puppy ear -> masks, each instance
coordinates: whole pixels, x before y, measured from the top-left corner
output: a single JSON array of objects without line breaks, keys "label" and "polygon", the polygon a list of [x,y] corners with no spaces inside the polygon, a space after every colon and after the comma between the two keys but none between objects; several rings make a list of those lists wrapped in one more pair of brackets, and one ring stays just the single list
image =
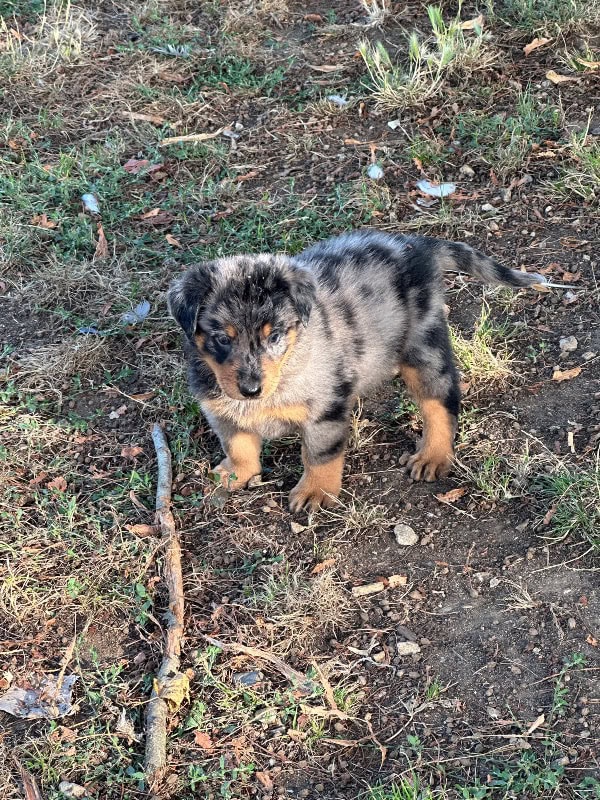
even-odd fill
[{"label": "puppy ear", "polygon": [[167,292],[167,300],[169,312],[179,324],[188,338],[192,339],[196,332],[198,314],[205,303],[206,298],[213,288],[213,278],[214,266],[213,262],[207,262],[193,267],[180,278],[173,282]]},{"label": "puppy ear", "polygon": [[300,266],[293,266],[291,276],[291,298],[295,309],[303,325],[306,326],[308,323],[312,307],[316,297],[316,282],[313,273],[304,267]]}]

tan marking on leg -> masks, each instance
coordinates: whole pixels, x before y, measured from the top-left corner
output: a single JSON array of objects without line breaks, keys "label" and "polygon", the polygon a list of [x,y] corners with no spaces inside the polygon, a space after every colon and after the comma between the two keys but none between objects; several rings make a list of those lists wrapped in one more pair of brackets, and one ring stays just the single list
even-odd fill
[{"label": "tan marking on leg", "polygon": [[308,506],[309,510],[314,510],[321,506],[326,507],[334,505],[341,489],[343,465],[345,457],[343,453],[326,463],[318,465],[313,465],[308,462],[303,450],[303,461],[305,470],[300,480],[290,494],[290,511],[297,512]]},{"label": "tan marking on leg", "polygon": [[419,405],[423,420],[423,440],[417,452],[408,461],[408,466],[412,478],[416,480],[423,479],[430,482],[447,474],[450,469],[454,452],[453,448],[456,420],[448,411],[440,400],[424,396],[422,384],[418,370],[412,367],[401,366],[400,373],[409,390]]},{"label": "tan marking on leg", "polygon": [[261,447],[261,439],[257,434],[241,431],[234,434],[226,444],[226,458],[216,467],[211,471],[216,475],[220,475],[221,483],[229,489],[234,490],[246,486],[251,478],[261,473],[260,453]]}]

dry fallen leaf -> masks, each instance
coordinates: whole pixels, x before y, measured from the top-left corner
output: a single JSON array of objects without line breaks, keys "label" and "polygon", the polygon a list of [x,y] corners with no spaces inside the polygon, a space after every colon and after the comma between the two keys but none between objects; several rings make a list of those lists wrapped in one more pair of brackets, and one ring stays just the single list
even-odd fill
[{"label": "dry fallen leaf", "polygon": [[311,574],[318,574],[334,564],[335,564],[336,558],[329,558],[319,563],[311,570]]},{"label": "dry fallen leaf", "polygon": [[157,392],[151,391],[146,392],[130,395],[130,399],[139,402],[145,402],[154,398]]},{"label": "dry fallen leaf", "polygon": [[531,52],[537,49],[550,42],[551,40],[545,37],[536,37],[529,43],[523,47],[523,51],[527,57]]},{"label": "dry fallen leaf", "polygon": [[102,259],[108,256],[108,245],[107,240],[105,236],[102,224],[100,222],[97,224],[98,240],[94,255],[94,260]]},{"label": "dry fallen leaf", "polygon": [[127,412],[128,409],[126,405],[121,405],[118,409],[111,411],[109,415],[109,419],[117,419]]},{"label": "dry fallen leaf", "polygon": [[170,676],[163,682],[159,683],[157,679],[154,680],[154,688],[157,693],[166,703],[171,713],[175,713],[179,708],[181,704],[189,695],[189,679],[187,675],[183,673],[177,673]]},{"label": "dry fallen leaf", "polygon": [[545,526],[549,525],[557,510],[557,506],[552,506],[546,513],[541,523]]},{"label": "dry fallen leaf", "polygon": [[554,84],[558,84],[567,82],[576,81],[579,79],[573,76],[567,76],[559,74],[553,70],[548,70],[545,77],[549,80]]},{"label": "dry fallen leaf", "polygon": [[467,487],[459,487],[442,494],[436,495],[435,496],[438,501],[445,503],[453,503],[464,495],[467,491]]},{"label": "dry fallen leaf", "polygon": [[598,645],[598,640],[590,634],[586,637],[586,642],[592,646],[595,647],[599,646]]},{"label": "dry fallen leaf", "polygon": [[173,220],[173,216],[169,211],[165,211],[159,208],[155,208],[139,216],[141,220],[147,224],[156,225],[167,224]]},{"label": "dry fallen leaf", "polygon": [[155,208],[151,210],[142,214],[140,218],[143,220],[153,218],[157,216],[161,213],[161,209],[159,208]]},{"label": "dry fallen leaf", "polygon": [[462,22],[460,26],[461,30],[473,30],[478,28],[483,30],[484,22],[484,18],[481,13],[478,17]]},{"label": "dry fallen leaf", "polygon": [[561,277],[562,281],[566,283],[576,282],[581,279],[581,272],[574,272],[564,271]]},{"label": "dry fallen leaf", "polygon": [[266,790],[270,792],[273,788],[273,782],[271,778],[267,772],[263,771],[257,771],[255,774],[257,779]]},{"label": "dry fallen leaf", "polygon": [[40,227],[46,229],[53,229],[57,227],[57,223],[55,221],[48,219],[47,215],[45,214],[35,215],[31,220],[31,224],[37,227]]},{"label": "dry fallen leaf", "polygon": [[165,237],[166,241],[171,245],[180,248],[182,247],[181,243],[174,236],[169,233],[165,235]]},{"label": "dry fallen leaf", "polygon": [[121,457],[128,458],[132,459],[143,453],[143,448],[137,445],[133,445],[129,446],[124,446],[121,451]]},{"label": "dry fallen leaf", "polygon": [[194,734],[194,741],[196,745],[200,746],[203,750],[207,751],[211,751],[214,747],[211,737],[206,733],[197,729]]},{"label": "dry fallen leaf", "polygon": [[553,381],[560,382],[570,380],[578,376],[582,372],[582,367],[578,366],[571,369],[564,371],[558,370],[560,369],[555,369],[552,378]]},{"label": "dry fallen leaf", "polygon": [[148,159],[137,159],[131,158],[123,165],[123,169],[127,172],[131,174],[136,174],[149,165],[150,163]]},{"label": "dry fallen leaf", "polygon": [[51,480],[46,485],[48,489],[54,489],[62,493],[64,493],[67,489],[67,483],[63,476],[59,476]]}]

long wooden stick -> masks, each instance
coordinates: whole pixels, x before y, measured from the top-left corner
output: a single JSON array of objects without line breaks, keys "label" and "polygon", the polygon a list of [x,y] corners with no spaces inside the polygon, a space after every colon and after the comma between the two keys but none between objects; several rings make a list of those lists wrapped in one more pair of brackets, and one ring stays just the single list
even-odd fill
[{"label": "long wooden stick", "polygon": [[154,424],[152,432],[152,437],[157,456],[158,472],[156,499],[156,524],[160,529],[165,552],[163,569],[164,579],[168,588],[169,606],[166,616],[167,621],[164,654],[158,673],[154,681],[152,693],[146,709],[146,726],[145,771],[151,786],[156,786],[161,780],[166,764],[167,720],[169,712],[175,711],[188,691],[188,677],[179,672],[181,647],[181,642],[184,632],[184,599],[181,560],[181,548],[171,508],[172,474],[171,455],[163,429],[159,424]]}]

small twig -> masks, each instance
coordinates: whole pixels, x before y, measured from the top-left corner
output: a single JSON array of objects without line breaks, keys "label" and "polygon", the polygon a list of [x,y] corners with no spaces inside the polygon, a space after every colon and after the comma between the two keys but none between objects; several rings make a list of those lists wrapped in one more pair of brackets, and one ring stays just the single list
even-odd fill
[{"label": "small twig", "polygon": [[144,768],[152,788],[160,782],[166,764],[166,735],[168,713],[176,710],[188,691],[188,677],[179,672],[181,643],[184,632],[184,598],[181,561],[181,549],[171,508],[172,474],[171,453],[162,427],[158,423],[153,426],[152,437],[157,456],[158,470],[155,520],[161,531],[161,541],[164,545],[165,551],[163,571],[168,590],[169,602],[164,653],[160,667],[153,684],[152,694],[146,709],[146,742]]},{"label": "small twig", "polygon": [[225,129],[225,127],[221,127],[215,131],[208,133],[202,133],[174,136],[161,139],[160,146],[165,146],[178,143],[191,142],[199,142],[204,141],[218,137]]},{"label": "small twig", "polygon": [[211,644],[223,650],[247,655],[253,658],[264,660],[271,664],[289,680],[297,688],[304,693],[312,694],[317,686],[307,677],[287,664],[281,659],[270,652],[256,648],[246,646],[236,642],[232,642],[226,643],[204,634],[204,639]]}]

